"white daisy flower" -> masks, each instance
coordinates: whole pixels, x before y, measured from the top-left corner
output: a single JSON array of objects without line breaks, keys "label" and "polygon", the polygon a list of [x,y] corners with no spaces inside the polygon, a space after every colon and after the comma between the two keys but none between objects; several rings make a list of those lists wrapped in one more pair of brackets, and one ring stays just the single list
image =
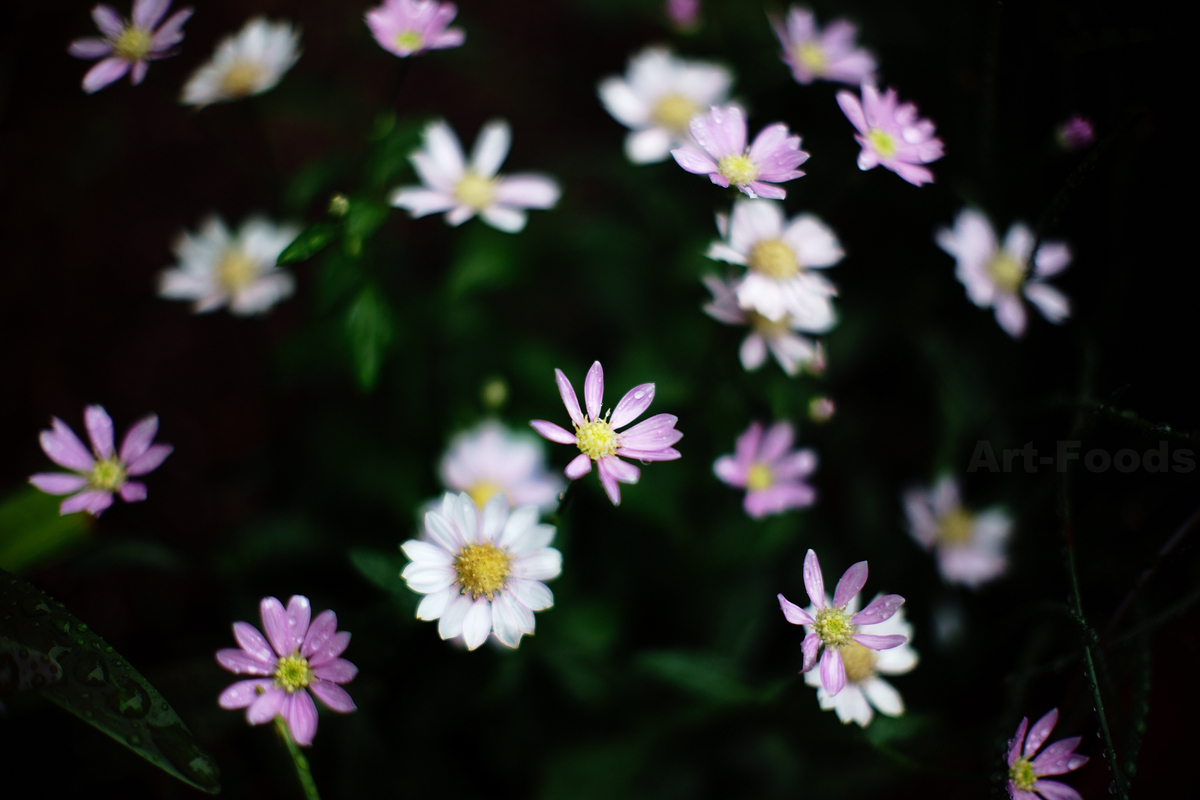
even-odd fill
[{"label": "white daisy flower", "polygon": [[202,107],[216,102],[231,101],[266,92],[275,86],[299,58],[299,33],[294,30],[290,22],[271,23],[264,17],[257,17],[248,21],[239,33],[225,37],[219,44],[211,60],[196,70],[183,88],[181,103]]},{"label": "white daisy flower", "polygon": [[453,437],[440,465],[439,473],[444,485],[451,491],[466,491],[478,505],[483,505],[497,493],[503,493],[514,507],[533,504],[547,511],[553,508],[565,483],[546,469],[544,449],[540,440],[532,436],[515,433],[496,420],[486,420],[471,430],[462,432]]},{"label": "white daisy flower", "polygon": [[611,77],[601,82],[598,90],[601,101],[611,115],[632,131],[625,139],[625,152],[630,161],[640,164],[665,161],[672,150],[693,141],[687,126],[693,117],[707,111],[711,105],[725,105],[732,80],[730,72],[717,64],[680,59],[664,48],[651,47],[630,58],[625,78]]},{"label": "white daisy flower", "polygon": [[772,321],[752,310],[743,310],[738,304],[735,292],[738,283],[709,275],[702,280],[713,295],[713,301],[702,308],[708,315],[725,324],[750,326],[751,331],[743,341],[738,355],[746,372],[754,371],[761,367],[770,351],[786,374],[793,377],[806,367],[816,375],[824,370],[824,354],[821,344],[795,332],[807,329],[803,324],[786,315],[779,321]]},{"label": "white daisy flower", "polygon": [[299,228],[291,225],[278,226],[263,217],[253,217],[245,221],[236,235],[232,234],[220,218],[214,215],[204,221],[197,235],[184,231],[173,247],[179,262],[176,267],[164,270],[160,275],[159,295],[165,299],[194,301],[194,313],[212,312],[227,304],[233,314],[243,316],[262,313],[294,292],[294,281],[290,273],[275,266],[278,256],[299,235]]},{"label": "white daisy flower", "polygon": [[992,508],[977,514],[966,511],[961,504],[957,480],[946,474],[931,489],[913,488],[904,492],[903,501],[912,537],[927,550],[936,549],[940,573],[945,581],[975,588],[1002,575],[1008,566],[1005,551],[1013,523],[1010,516],[998,508]]},{"label": "white daisy flower", "polygon": [[439,620],[438,631],[443,640],[461,636],[469,651],[478,648],[492,634],[506,646],[517,648],[522,635],[535,633],[535,613],[553,606],[553,595],[543,582],[557,577],[561,571],[561,552],[548,546],[555,534],[555,527],[538,523],[538,507],[530,504],[509,512],[509,504],[503,493],[496,493],[480,512],[468,493],[463,492],[456,496],[447,492],[439,509],[425,514],[425,540],[407,540],[401,547],[412,562],[400,573],[413,591],[426,595],[417,609],[417,619]]}]

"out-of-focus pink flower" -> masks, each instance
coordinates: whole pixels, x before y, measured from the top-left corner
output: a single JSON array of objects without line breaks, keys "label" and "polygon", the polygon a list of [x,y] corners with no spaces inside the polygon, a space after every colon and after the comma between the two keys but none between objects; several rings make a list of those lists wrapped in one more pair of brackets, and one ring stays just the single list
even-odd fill
[{"label": "out-of-focus pink flower", "polygon": [[172,48],[184,38],[181,28],[194,12],[190,7],[178,11],[155,30],[170,6],[172,0],[133,0],[131,20],[123,20],[112,6],[100,4],[93,8],[92,17],[104,38],[83,38],[73,41],[67,49],[71,56],[86,60],[101,60],[84,76],[82,89],[90,95],[131,72],[131,83],[138,85],[144,80],[150,61],[166,58],[175,54]]},{"label": "out-of-focus pink flower", "polygon": [[[965,208],[957,217],[952,229],[942,228],[936,232],[936,243],[956,260],[956,277],[965,286],[969,299],[980,308],[993,307],[997,322],[1012,338],[1019,338],[1026,328],[1026,315],[1021,295],[1034,304],[1048,321],[1058,325],[1070,316],[1070,303],[1064,295],[1044,281],[1064,270],[1072,260],[1070,249],[1061,241],[1045,241],[1033,253],[1034,233],[1019,221],[1010,227],[1002,247],[998,245],[994,229],[985,214]],[[1028,267],[1031,254],[1033,262],[1032,275]]]},{"label": "out-of-focus pink flower", "polygon": [[978,514],[972,514],[962,508],[957,481],[947,474],[928,490],[917,487],[905,491],[903,501],[912,537],[927,550],[936,548],[939,570],[945,581],[975,588],[1002,575],[1007,567],[1005,551],[1013,524],[1010,516],[999,509],[989,509]]},{"label": "out-of-focus pink flower", "polygon": [[801,508],[814,504],[817,492],[804,481],[815,470],[817,463],[816,453],[811,449],[791,450],[795,432],[793,427],[787,420],[775,424],[764,434],[762,425],[755,421],[737,440],[734,454],[722,456],[714,462],[713,469],[719,479],[730,486],[745,489],[744,508],[749,517],[758,519],[794,508]]},{"label": "out-of-focus pink flower", "polygon": [[889,89],[881,96],[872,84],[864,83],[861,88],[862,100],[846,90],[837,93],[837,102],[858,132],[855,136],[862,148],[858,160],[858,167],[865,171],[881,165],[897,174],[911,184],[918,186],[934,181],[932,172],[921,165],[940,159],[944,154],[942,141],[934,136],[935,126],[930,120],[918,118],[917,107],[911,103],[900,104],[895,89]]},{"label": "out-of-focus pink flower", "polygon": [[640,477],[640,469],[617,457],[622,456],[646,462],[676,460],[682,455],[672,447],[684,435],[674,428],[678,418],[669,414],[656,415],[623,432],[616,430],[631,423],[647,410],[654,397],[655,385],[650,383],[634,386],[608,414],[601,417],[604,383],[602,365],[597,361],[592,365],[585,379],[585,400],[587,416],[581,411],[575,390],[561,370],[554,370],[561,398],[574,426],[574,433],[548,421],[534,419],[530,425],[542,436],[557,443],[577,446],[581,453],[566,466],[565,473],[570,480],[579,479],[590,472],[595,460],[600,481],[613,505],[620,505],[619,483],[636,484]]},{"label": "out-of-focus pink flower", "polygon": [[770,351],[786,374],[793,377],[806,367],[817,373],[825,367],[821,345],[795,333],[807,329],[806,321],[794,319],[786,314],[781,320],[773,322],[755,311],[742,309],[739,305],[736,292],[737,282],[709,276],[702,280],[713,296],[713,301],[702,307],[706,314],[723,323],[731,325],[748,325],[751,329],[739,351],[739,357],[745,370],[754,371],[761,367]]},{"label": "out-of-focus pink flower", "polygon": [[440,3],[433,0],[384,0],[383,4],[366,12],[365,21],[379,45],[389,52],[401,57],[419,54],[432,49],[445,49],[461,46],[465,40],[465,32],[459,28],[447,28],[457,13],[456,5],[450,2]]},{"label": "out-of-focus pink flower", "polygon": [[690,31],[699,26],[701,6],[700,0],[667,0],[665,6],[665,13],[674,27],[681,31]]},{"label": "out-of-focus pink flower", "polygon": [[101,405],[90,405],[84,409],[85,425],[93,448],[90,453],[69,427],[56,417],[52,418],[52,429],[42,431],[39,438],[42,449],[52,461],[77,473],[38,473],[29,478],[30,483],[46,493],[56,495],[73,495],[60,504],[60,515],[85,510],[96,517],[113,503],[113,493],[119,493],[125,502],[136,502],[146,499],[147,491],[145,484],[128,478],[146,474],[156,469],[174,449],[170,444],[152,444],[158,428],[158,417],[152,414],[135,423],[126,434],[119,451],[114,451],[114,433],[112,420]]},{"label": "out-of-focus pink flower", "polygon": [[233,624],[233,633],[239,647],[219,650],[215,658],[222,667],[236,674],[258,676],[229,685],[219,696],[218,704],[227,710],[246,708],[246,719],[252,725],[264,724],[281,715],[286,722],[293,740],[301,746],[310,746],[318,725],[317,710],[309,691],[335,712],[348,713],[357,710],[353,700],[341,686],[353,680],[358,672],[356,665],[340,657],[350,643],[351,633],[337,630],[336,614],[328,609],[312,620],[309,599],[296,594],[290,598],[286,610],[276,597],[267,597],[260,602],[260,614],[266,636],[249,623],[240,621]]},{"label": "out-of-focus pink flower", "polygon": [[414,218],[445,211],[447,224],[458,226],[478,213],[491,227],[510,233],[522,231],[527,221],[526,208],[548,209],[554,206],[560,195],[559,185],[548,177],[531,173],[503,176],[497,174],[511,147],[511,129],[506,121],[491,121],[481,130],[472,152],[470,165],[466,163],[459,141],[453,130],[443,121],[435,121],[425,129],[423,148],[409,156],[424,185],[399,187],[392,193],[391,204],[407,209]]},{"label": "out-of-focus pink flower", "polygon": [[812,10],[794,5],[789,11],[786,22],[772,18],[772,25],[783,48],[782,60],[790,66],[796,81],[804,85],[820,79],[856,85],[872,81],[877,63],[869,51],[855,48],[856,27],[846,19],[832,21],[823,31],[817,26]]},{"label": "out-of-focus pink flower", "polygon": [[801,137],[790,135],[786,125],[780,122],[767,126],[756,136],[750,147],[746,148],[747,126],[742,110],[735,106],[712,106],[708,114],[697,116],[690,121],[689,130],[699,148],[688,145],[670,151],[678,164],[688,172],[708,175],[713,183],[725,187],[735,185],[751,198],[758,197],[783,199],[787,192],[775,184],[795,179],[804,175],[797,167],[809,158],[809,153],[800,150]]},{"label": "out-of-focus pink flower", "polygon": [[561,479],[546,472],[542,442],[528,434],[517,434],[495,420],[487,420],[474,428],[455,435],[441,462],[439,473],[446,488],[454,492],[466,492],[481,508],[497,493],[504,494],[512,506],[536,505],[546,511],[553,507],[563,486]]},{"label": "out-of-focus pink flower", "polygon": [[808,406],[808,415],[811,420],[818,423],[826,422],[834,416],[836,408],[834,401],[830,398],[825,396],[816,396],[811,399]]},{"label": "out-of-focus pink flower", "polygon": [[868,562],[864,561],[852,565],[840,578],[831,603],[826,596],[819,561],[814,551],[810,549],[806,555],[803,572],[805,586],[812,606],[811,612],[791,603],[781,594],[776,595],[786,619],[790,624],[807,626],[808,632],[802,644],[804,673],[816,666],[818,651],[824,648],[820,662],[821,684],[830,698],[837,695],[846,684],[846,673],[841,650],[856,643],[870,650],[887,650],[906,643],[907,636],[898,634],[884,635],[860,633],[857,626],[875,625],[890,619],[904,602],[904,598],[894,594],[877,597],[861,611],[848,611],[849,604],[864,586],[868,575]]},{"label": "out-of-focus pink flower", "polygon": [[1038,720],[1026,734],[1029,719],[1023,718],[1009,744],[1007,763],[1009,770],[1008,793],[1013,800],[1036,800],[1040,797],[1046,800],[1081,800],[1081,795],[1074,789],[1058,781],[1042,780],[1044,776],[1060,775],[1081,768],[1090,759],[1074,752],[1081,742],[1081,737],[1072,737],[1054,742],[1035,757],[1057,722],[1058,712],[1056,707]]},{"label": "out-of-focus pink flower", "polygon": [[1067,150],[1077,150],[1088,146],[1095,141],[1095,131],[1092,122],[1083,116],[1075,114],[1056,130],[1056,138],[1060,146]]}]

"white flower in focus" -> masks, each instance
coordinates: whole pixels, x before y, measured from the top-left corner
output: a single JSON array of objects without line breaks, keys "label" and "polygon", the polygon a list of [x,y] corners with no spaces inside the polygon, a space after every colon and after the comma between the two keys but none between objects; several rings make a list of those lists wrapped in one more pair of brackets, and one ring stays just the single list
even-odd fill
[{"label": "white flower in focus", "polygon": [[453,437],[440,465],[439,474],[447,489],[454,492],[466,492],[478,505],[483,506],[497,493],[504,494],[512,506],[537,505],[543,510],[552,510],[565,483],[546,469],[544,451],[540,440],[532,436],[517,434],[495,420],[486,420],[471,430],[460,433]]},{"label": "white flower in focus", "polygon": [[1012,519],[997,507],[972,515],[961,506],[958,484],[953,477],[945,475],[930,489],[912,488],[904,493],[903,500],[912,537],[927,550],[936,548],[940,574],[947,583],[955,583],[974,588],[1002,575],[1007,568],[1006,545],[1011,533]]},{"label": "white flower in focus", "polygon": [[248,21],[239,33],[225,37],[219,44],[211,60],[196,70],[184,86],[181,103],[201,107],[218,102],[231,101],[265,92],[274,87],[299,58],[299,35],[289,22],[272,23],[262,16]]},{"label": "white flower in focus", "polygon": [[275,266],[279,255],[299,234],[299,228],[288,225],[278,226],[261,217],[253,217],[245,221],[236,235],[232,234],[221,219],[214,215],[205,220],[197,234],[184,231],[173,247],[179,262],[176,267],[167,269],[160,274],[159,295],[165,299],[194,301],[194,313],[207,313],[228,305],[233,315],[246,316],[264,312],[276,303],[292,294],[295,283],[290,273]]},{"label": "white flower in focus", "polygon": [[601,82],[598,91],[602,103],[612,116],[631,130],[625,141],[625,152],[631,162],[640,164],[664,161],[673,149],[693,141],[688,128],[690,120],[713,105],[725,105],[732,79],[728,70],[713,63],[680,59],[663,47],[650,47],[631,58],[624,78],[610,77]]},{"label": "white flower in focus", "polygon": [[781,368],[790,376],[796,376],[805,366],[817,374],[824,368],[824,356],[820,344],[794,331],[807,329],[804,324],[786,315],[780,320],[775,322],[752,310],[744,310],[739,307],[736,294],[737,283],[709,275],[702,280],[713,295],[713,301],[702,308],[708,315],[725,324],[751,326],[751,331],[742,344],[739,355],[743,367],[748,371],[756,371],[765,361],[769,352],[774,355]]}]

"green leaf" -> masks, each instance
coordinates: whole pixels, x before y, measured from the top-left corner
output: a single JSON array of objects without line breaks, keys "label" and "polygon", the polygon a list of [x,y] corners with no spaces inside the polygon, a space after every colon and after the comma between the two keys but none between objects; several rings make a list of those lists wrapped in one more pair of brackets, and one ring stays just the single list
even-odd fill
[{"label": "green leaf", "polygon": [[314,224],[304,231],[283,250],[277,260],[278,265],[303,262],[307,260],[327,246],[331,242],[338,232],[338,225],[323,222]]},{"label": "green leaf", "polygon": [[0,569],[0,694],[40,688],[42,695],[178,779],[211,795],[220,792],[219,771],[214,760],[200,745],[171,706],[120,654],[49,596],[32,585]]},{"label": "green leaf", "polygon": [[84,541],[91,526],[91,518],[85,513],[60,515],[59,508],[62,498],[46,494],[30,485],[0,501],[0,569],[19,572],[44,562],[56,555]]},{"label": "green leaf", "polygon": [[447,281],[447,291],[452,302],[468,294],[485,289],[500,287],[510,282],[515,277],[517,261],[513,236],[477,226],[468,235],[462,248],[451,268]]},{"label": "green leaf", "polygon": [[373,548],[359,547],[348,550],[347,555],[351,562],[368,581],[384,591],[394,593],[404,589],[405,585],[400,576],[400,572],[404,565],[404,561],[400,554],[390,554]]},{"label": "green leaf", "polygon": [[347,254],[355,256],[360,255],[364,243],[386,220],[391,208],[378,202],[359,198],[351,199],[345,219],[345,230],[344,249]]},{"label": "green leaf", "polygon": [[372,390],[377,380],[386,351],[393,338],[393,328],[390,311],[380,292],[373,284],[368,284],[350,306],[346,319],[346,330],[350,341],[356,376],[361,387],[366,391]]},{"label": "green leaf", "polygon": [[695,695],[722,704],[739,704],[751,701],[755,693],[738,678],[732,665],[727,658],[711,653],[676,651],[655,651],[644,653],[638,657],[638,665],[644,671]]}]

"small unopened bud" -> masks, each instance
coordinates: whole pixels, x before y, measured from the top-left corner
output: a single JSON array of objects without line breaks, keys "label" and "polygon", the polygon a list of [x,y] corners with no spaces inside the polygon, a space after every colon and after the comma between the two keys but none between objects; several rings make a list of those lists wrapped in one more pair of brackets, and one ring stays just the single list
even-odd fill
[{"label": "small unopened bud", "polygon": [[836,409],[834,401],[830,398],[825,396],[818,396],[811,399],[808,406],[808,416],[813,422],[820,423],[828,421],[834,414]]},{"label": "small unopened bud", "polygon": [[490,411],[498,410],[506,403],[508,392],[508,386],[503,377],[493,376],[485,381],[481,390],[481,400],[484,407]]},{"label": "small unopened bud", "polygon": [[343,194],[339,193],[333,195],[330,201],[328,210],[330,215],[337,217],[343,217],[348,213],[350,205],[349,199]]}]

